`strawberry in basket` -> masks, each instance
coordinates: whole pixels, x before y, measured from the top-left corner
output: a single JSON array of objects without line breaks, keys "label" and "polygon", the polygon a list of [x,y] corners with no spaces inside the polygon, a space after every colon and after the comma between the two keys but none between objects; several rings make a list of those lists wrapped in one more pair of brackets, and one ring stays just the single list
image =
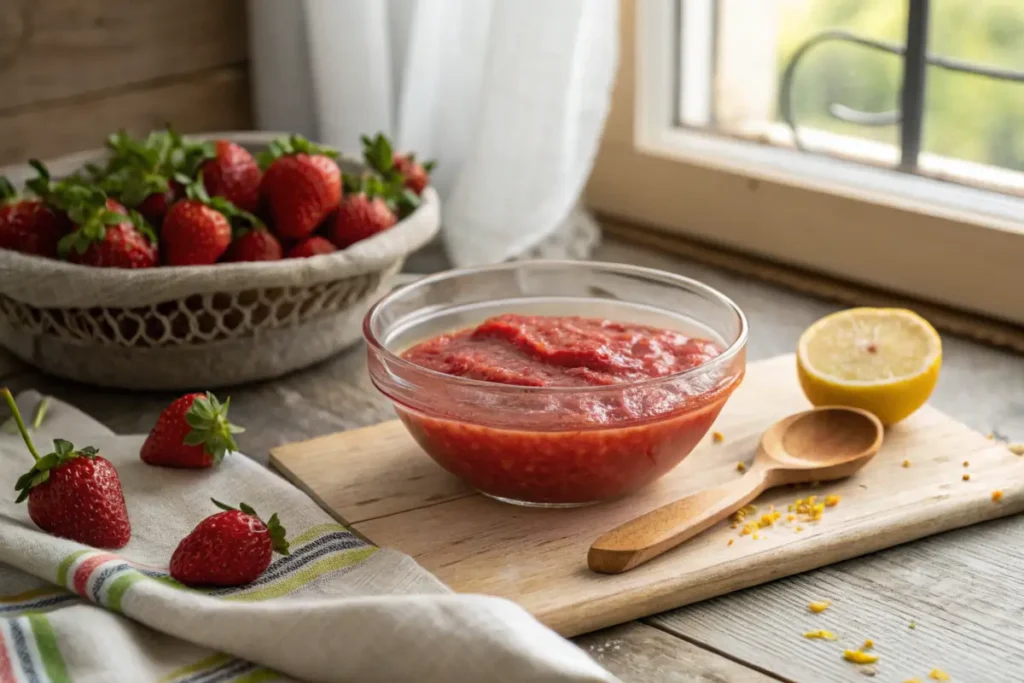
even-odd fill
[{"label": "strawberry in basket", "polygon": [[0,177],[0,249],[14,250],[23,253],[52,258],[57,258],[59,241],[70,229],[70,224],[64,215],[48,206],[39,198],[19,197],[13,186],[7,178]]},{"label": "strawberry in basket", "polygon": [[344,248],[394,226],[398,219],[392,207],[395,194],[393,186],[389,186],[378,176],[371,174],[365,174],[360,177],[345,175],[346,192],[329,228],[330,239],[338,248]]},{"label": "strawberry in basket", "polygon": [[184,194],[182,184],[175,179],[179,174],[194,179],[201,165],[217,156],[217,151],[213,142],[187,142],[169,126],[165,129],[151,132],[144,140],[135,140],[123,131],[111,135],[106,142],[110,155],[105,166],[87,165],[85,182],[91,182],[129,208],[135,208],[153,225],[160,226],[169,207]]},{"label": "strawberry in basket", "polygon": [[[206,191],[201,172],[199,178],[186,186],[186,198],[173,204],[165,217],[161,233],[163,241],[165,260],[168,265],[182,266],[215,264],[227,252],[232,240],[232,220],[247,224],[254,231],[259,230],[269,236],[260,220],[252,214],[240,209],[223,197],[210,197]],[[181,175],[178,180],[184,185],[189,179]]]},{"label": "strawberry in basket", "polygon": [[[374,137],[362,136],[363,156],[367,165],[378,173],[387,181],[408,189],[417,198],[429,184],[429,176],[436,163],[431,161],[418,164],[413,153],[401,154],[393,152],[390,140],[380,132]],[[418,205],[418,201],[406,197],[413,210]]]},{"label": "strawberry in basket", "polygon": [[305,239],[291,247],[286,254],[286,258],[306,258],[323,254],[328,254],[337,251],[337,247],[330,241],[326,238],[315,235]]},{"label": "strawberry in basket", "polygon": [[58,244],[58,253],[60,257],[81,265],[132,269],[155,267],[159,262],[155,234],[137,211],[129,211],[117,201],[108,197],[103,190],[74,176],[58,182],[53,182],[44,166],[37,161],[33,161],[40,176],[26,184],[49,206],[62,212],[72,223],[71,231],[62,237]]},{"label": "strawberry in basket", "polygon": [[314,144],[300,136],[295,135],[273,141],[259,159],[265,168],[261,189],[261,197],[267,208],[278,236],[285,239],[302,239],[312,234],[328,215],[338,207],[342,191],[342,176],[335,159],[338,154],[336,150]]},{"label": "strawberry in basket", "polygon": [[235,143],[223,140],[218,140],[214,142],[215,156],[203,164],[201,169],[206,190],[210,195],[223,197],[243,211],[254,213],[258,210],[262,177],[262,173],[256,160],[246,149]]}]

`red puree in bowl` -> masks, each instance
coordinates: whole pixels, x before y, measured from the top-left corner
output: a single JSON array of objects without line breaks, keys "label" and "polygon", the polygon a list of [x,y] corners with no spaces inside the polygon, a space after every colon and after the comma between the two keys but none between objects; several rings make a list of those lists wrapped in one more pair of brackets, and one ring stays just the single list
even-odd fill
[{"label": "red puree in bowl", "polygon": [[[676,465],[705,434],[739,379],[723,382],[722,372],[674,379],[670,376],[705,364],[722,352],[718,344],[665,329],[598,319],[505,314],[487,320],[477,327],[438,336],[410,347],[401,356],[414,364],[446,374],[505,385],[550,388],[554,391],[528,390],[501,397],[509,419],[488,418],[488,406],[480,405],[480,424],[431,416],[399,407],[399,414],[421,446],[444,467],[489,494],[519,501],[539,503],[583,503],[621,495],[649,483]],[[435,402],[439,414],[452,414],[441,392]],[[472,409],[463,405],[458,414],[473,415]],[[659,378],[665,379],[636,386],[631,384]]]}]

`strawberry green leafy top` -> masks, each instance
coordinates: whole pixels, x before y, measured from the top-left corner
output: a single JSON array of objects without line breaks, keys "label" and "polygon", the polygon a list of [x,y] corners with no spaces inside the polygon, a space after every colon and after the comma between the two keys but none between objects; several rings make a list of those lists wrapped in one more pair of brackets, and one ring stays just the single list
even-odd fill
[{"label": "strawberry green leafy top", "polygon": [[227,416],[230,403],[230,397],[222,404],[212,393],[206,392],[205,396],[197,397],[186,412],[185,419],[192,429],[184,438],[184,445],[195,446],[202,445],[206,453],[212,457],[215,463],[219,463],[229,451],[237,451],[238,447],[233,435],[244,432],[244,428],[230,423]]}]

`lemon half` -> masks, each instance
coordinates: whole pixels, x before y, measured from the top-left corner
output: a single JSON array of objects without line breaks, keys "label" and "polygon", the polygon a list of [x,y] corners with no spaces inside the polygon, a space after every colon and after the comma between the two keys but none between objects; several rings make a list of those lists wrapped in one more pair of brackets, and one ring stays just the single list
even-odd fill
[{"label": "lemon half", "polygon": [[910,310],[890,308],[853,308],[824,317],[805,330],[798,343],[797,361],[799,380],[808,399],[815,405],[842,405],[860,408],[872,412],[885,424],[892,424],[905,418],[925,404],[936,385],[942,360],[941,340],[936,330],[924,319]]}]

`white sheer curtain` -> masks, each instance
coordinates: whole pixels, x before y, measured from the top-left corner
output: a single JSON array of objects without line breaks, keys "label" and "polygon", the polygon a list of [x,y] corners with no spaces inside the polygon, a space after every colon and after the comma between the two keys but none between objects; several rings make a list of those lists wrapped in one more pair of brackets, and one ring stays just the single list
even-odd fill
[{"label": "white sheer curtain", "polygon": [[439,161],[432,180],[444,199],[444,238],[450,258],[458,266],[515,258],[551,239],[572,213],[591,166],[607,112],[617,59],[617,0],[250,0],[250,31],[256,120],[260,129],[298,131],[355,155],[359,150],[358,135],[383,130],[394,138],[397,148],[415,150],[421,158]]}]

